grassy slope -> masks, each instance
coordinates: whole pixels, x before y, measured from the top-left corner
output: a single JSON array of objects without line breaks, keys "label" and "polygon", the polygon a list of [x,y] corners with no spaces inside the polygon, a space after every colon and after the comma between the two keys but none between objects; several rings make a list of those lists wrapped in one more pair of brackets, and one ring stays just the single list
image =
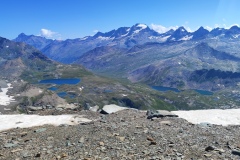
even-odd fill
[{"label": "grassy slope", "polygon": [[[39,80],[51,78],[80,78],[81,82],[76,85],[64,85],[58,86],[58,90],[55,92],[67,92],[74,96],[74,98],[66,97],[67,101],[70,103],[79,103],[83,108],[88,104],[91,106],[97,105],[101,107],[106,104],[111,104],[113,103],[119,105],[124,106],[141,109],[159,109],[176,110],[171,104],[165,102],[159,97],[159,93],[154,91],[150,89],[146,86],[138,84],[133,84],[125,80],[117,80],[96,75],[93,74],[82,67],[77,65],[57,65],[56,67],[48,68],[47,70],[35,71],[32,70],[24,71],[20,78],[35,85],[41,88],[46,89],[52,85],[36,84]],[[32,97],[35,101],[37,97]],[[83,87],[82,91],[79,90]]]}]

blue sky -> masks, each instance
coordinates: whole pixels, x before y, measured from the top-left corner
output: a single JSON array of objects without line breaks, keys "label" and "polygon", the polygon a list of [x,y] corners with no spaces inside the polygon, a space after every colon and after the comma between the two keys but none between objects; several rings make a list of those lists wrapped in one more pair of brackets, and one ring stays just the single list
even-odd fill
[{"label": "blue sky", "polygon": [[92,35],[97,31],[106,32],[124,26],[131,26],[137,23],[143,23],[161,32],[170,28],[174,28],[177,26],[183,26],[192,31],[201,26],[212,28],[219,26],[220,27],[228,27],[234,24],[240,24],[240,1],[236,0],[1,0],[0,18],[1,22],[0,27],[0,36],[12,39],[22,32],[28,35],[32,34],[37,35],[43,35],[49,38],[65,39],[70,38],[80,38],[88,35]]}]

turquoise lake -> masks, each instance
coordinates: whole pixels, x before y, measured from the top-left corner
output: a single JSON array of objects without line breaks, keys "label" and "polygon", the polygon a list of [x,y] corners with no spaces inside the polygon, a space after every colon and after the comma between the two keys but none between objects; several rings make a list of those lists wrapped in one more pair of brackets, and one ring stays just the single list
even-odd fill
[{"label": "turquoise lake", "polygon": [[58,86],[53,86],[47,89],[55,92],[56,92],[59,97],[65,98],[66,97],[74,98],[75,96],[76,95],[69,94],[66,92],[57,92],[58,91],[58,87],[56,87],[62,85],[67,84],[72,85],[77,84],[81,81],[80,80],[79,78],[73,78],[69,79],[50,79],[42,80],[38,83],[43,84],[55,84]]},{"label": "turquoise lake", "polygon": [[[167,87],[161,86],[151,86],[151,88],[152,88],[159,91],[164,92],[168,91],[181,92],[181,91],[176,88]],[[194,91],[202,95],[213,95],[213,92],[202,90],[193,89]]]},{"label": "turquoise lake", "polygon": [[54,84],[58,85],[69,84],[73,84],[71,85],[76,84],[77,84],[81,81],[80,80],[79,78],[72,78],[70,79],[50,79],[42,80],[38,83],[43,84]]}]

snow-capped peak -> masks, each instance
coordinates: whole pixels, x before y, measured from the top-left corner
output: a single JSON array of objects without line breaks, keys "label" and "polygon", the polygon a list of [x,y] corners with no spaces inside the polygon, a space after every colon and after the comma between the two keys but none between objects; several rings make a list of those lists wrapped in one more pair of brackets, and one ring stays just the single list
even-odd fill
[{"label": "snow-capped peak", "polygon": [[147,25],[143,24],[138,24],[137,27],[141,27],[143,29],[147,28]]},{"label": "snow-capped peak", "polygon": [[139,24],[134,25],[132,28],[133,33],[137,34],[138,33],[143,30],[145,30],[148,26],[147,25],[138,23]]},{"label": "snow-capped peak", "polygon": [[187,30],[182,26],[177,29],[178,30],[181,32],[187,32]]}]

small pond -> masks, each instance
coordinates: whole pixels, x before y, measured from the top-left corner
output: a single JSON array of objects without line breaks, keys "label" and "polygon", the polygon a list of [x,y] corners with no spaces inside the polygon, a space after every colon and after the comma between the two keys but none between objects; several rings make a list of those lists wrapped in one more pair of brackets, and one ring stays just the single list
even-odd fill
[{"label": "small pond", "polygon": [[199,90],[195,89],[193,90],[203,95],[213,95],[213,92],[208,91],[204,90]]},{"label": "small pond", "polygon": [[47,89],[53,91],[59,90],[58,89],[57,87],[51,87]]},{"label": "small pond", "polygon": [[67,93],[65,92],[60,92],[56,94],[58,95],[58,96],[63,98],[67,96]]}]

